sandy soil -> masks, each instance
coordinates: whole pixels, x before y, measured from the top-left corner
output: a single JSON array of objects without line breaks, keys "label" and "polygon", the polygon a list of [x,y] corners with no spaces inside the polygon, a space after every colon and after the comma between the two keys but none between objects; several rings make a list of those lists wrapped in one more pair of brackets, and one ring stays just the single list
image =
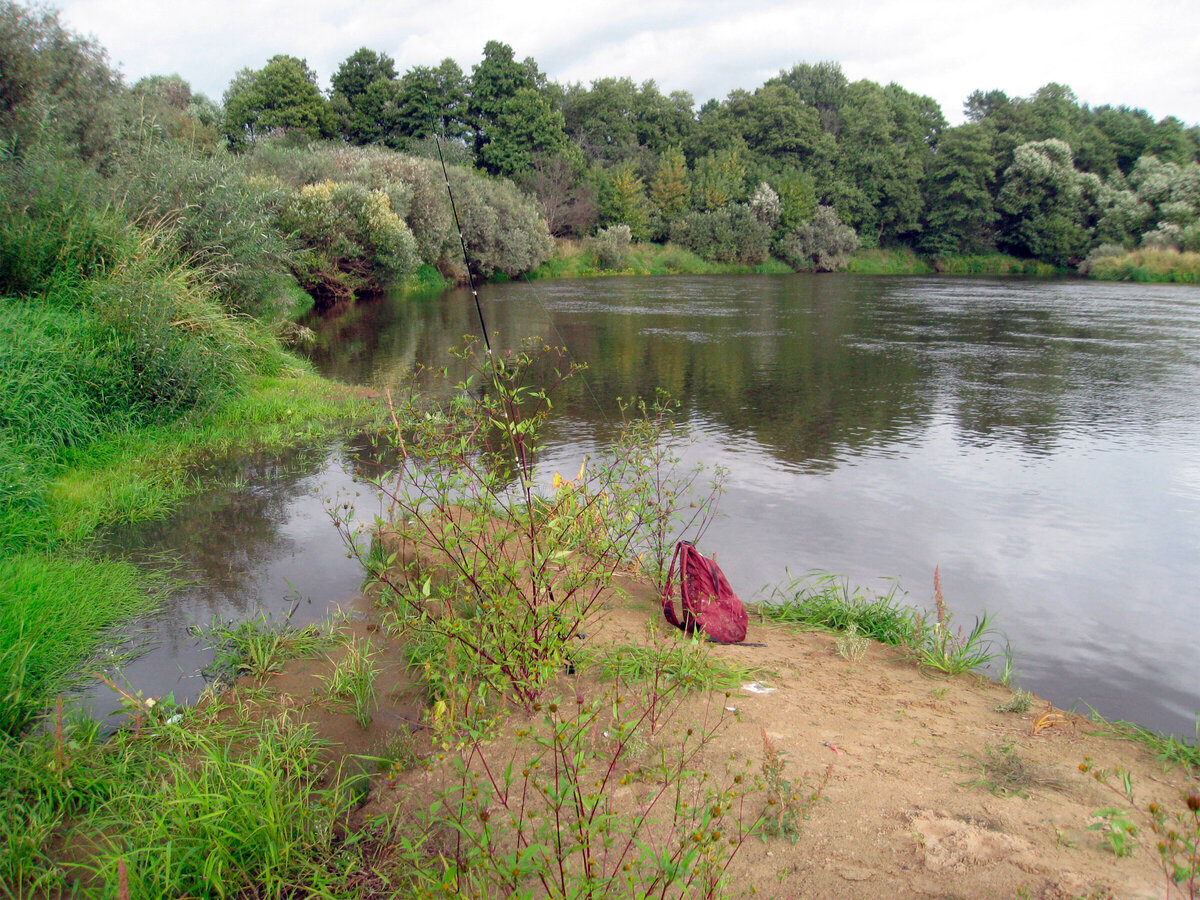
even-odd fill
[{"label": "sandy soil", "polygon": [[[796,839],[753,837],[742,844],[730,866],[726,897],[757,891],[760,896],[831,898],[895,897],[968,898],[1151,898],[1168,896],[1152,834],[1143,831],[1135,854],[1118,859],[1089,828],[1098,809],[1120,805],[1120,797],[1079,769],[1086,757],[1098,768],[1130,770],[1141,805],[1154,801],[1179,809],[1181,792],[1197,788],[1181,768],[1168,769],[1132,742],[1095,735],[1097,725],[1039,702],[1026,714],[995,710],[1012,697],[1012,690],[975,676],[933,677],[900,657],[894,648],[872,644],[861,659],[850,661],[837,653],[835,636],[752,622],[747,641],[762,646],[709,646],[709,652],[750,668],[767,693],[738,689],[729,697],[697,697],[676,712],[675,723],[699,722],[705,713],[732,707],[705,753],[706,765],[761,769],[765,737],[784,755],[786,778],[814,789],[825,780],[820,797],[807,808]],[[380,706],[370,729],[361,729],[350,714],[317,697],[324,660],[296,660],[268,685],[279,704],[300,710],[344,754],[370,754],[398,729],[413,728],[420,736],[424,714],[407,688],[400,649],[390,645],[366,608],[352,628],[380,648],[385,669],[377,684]],[[650,589],[631,580],[624,584],[630,599],[606,605],[601,619],[588,627],[588,646],[645,642],[648,622],[662,619]],[[395,782],[375,774],[360,819],[387,814],[397,804],[423,797],[443,774],[436,765],[414,769]],[[581,675],[561,680],[564,696],[604,689]],[[492,749],[498,758],[511,751],[501,740]],[[505,728],[520,727],[519,713]]]}]

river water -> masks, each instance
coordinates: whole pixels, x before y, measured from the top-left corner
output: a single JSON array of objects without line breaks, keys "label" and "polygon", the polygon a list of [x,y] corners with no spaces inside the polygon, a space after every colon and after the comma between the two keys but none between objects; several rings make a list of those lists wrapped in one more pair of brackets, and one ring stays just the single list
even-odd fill
[{"label": "river water", "polygon": [[[783,277],[626,278],[496,285],[481,289],[484,314],[501,348],[536,333],[589,367],[556,404],[542,466],[572,472],[612,434],[617,399],[665,388],[678,400],[691,438],[689,459],[725,466],[730,474],[718,518],[704,539],[744,599],[761,599],[773,585],[813,570],[843,574],[853,583],[884,591],[894,578],[916,606],[930,604],[934,568],[939,566],[946,601],[962,623],[986,609],[1012,643],[1017,683],[1064,706],[1089,704],[1105,715],[1191,736],[1200,701],[1200,290],[1188,287],[937,278],[796,275]],[[376,503],[348,478],[352,449],[331,449],[272,477],[247,476],[247,486],[202,499],[175,520],[116,536],[127,553],[170,547],[197,576],[187,590],[192,596],[158,614],[159,628],[180,630],[185,621],[291,607],[298,599],[309,618],[353,595],[358,578],[321,506],[320,498],[360,490],[359,503]],[[447,349],[479,326],[467,291],[426,299],[382,298],[319,321],[315,364],[330,377],[382,387],[394,384],[415,364],[447,365]],[[205,651],[179,637],[170,657],[178,678],[187,677]],[[165,663],[152,651],[129,680],[161,679]],[[219,577],[203,574],[211,559]]]}]

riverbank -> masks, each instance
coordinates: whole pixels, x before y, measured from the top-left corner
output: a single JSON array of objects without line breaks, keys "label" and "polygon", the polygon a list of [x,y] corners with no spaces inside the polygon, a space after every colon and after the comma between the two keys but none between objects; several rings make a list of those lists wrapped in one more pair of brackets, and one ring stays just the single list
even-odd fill
[{"label": "riverbank", "polygon": [[249,891],[273,897],[294,889],[332,897],[428,896],[527,889],[559,897],[585,885],[622,897],[641,887],[724,896],[1146,898],[1168,897],[1157,842],[1169,842],[1167,859],[1180,861],[1178,834],[1197,836],[1188,798],[1199,790],[1193,771],[1156,760],[1140,745],[1105,734],[1102,726],[974,675],[934,676],[883,644],[863,640],[849,651],[842,635],[753,620],[745,646],[717,646],[690,641],[663,626],[654,587],[623,573],[586,623],[586,635],[536,707],[450,721],[409,666],[387,606],[365,598],[349,618],[322,631],[272,632],[253,625],[219,634],[226,663],[242,674],[234,690],[187,710],[130,696],[130,727],[103,745],[81,723],[67,719],[31,741],[24,769],[5,785],[22,816],[1,819],[14,849],[0,880],[18,891],[37,883],[48,896],[78,879],[82,895],[139,897]]},{"label": "riverbank", "polygon": [[[1166,250],[1138,250],[1101,256],[1075,269],[998,253],[925,257],[911,250],[859,249],[850,255],[844,271],[854,275],[950,275],[992,277],[1048,277],[1081,276],[1104,281],[1132,281],[1142,283],[1197,283],[1200,279],[1200,254]],[[674,244],[637,243],[630,246],[616,266],[604,266],[587,242],[559,239],[553,255],[526,276],[531,280],[554,278],[575,278],[626,275],[788,274],[794,270],[783,261],[773,258],[755,265],[710,262]]]},{"label": "riverbank", "polygon": [[[552,256],[527,275],[529,280],[629,275],[791,274],[795,270],[781,260],[772,257],[758,264],[717,263],[705,260],[692,252],[673,244],[634,243],[622,254],[617,264],[605,266],[589,242],[558,238]],[[923,275],[942,274],[992,277],[1023,276],[1046,277],[1067,275],[1075,272],[1034,260],[1025,260],[998,253],[964,256],[923,257],[910,250],[857,250],[850,255],[844,271],[852,274],[873,275]]]},{"label": "riverbank", "polygon": [[6,599],[0,617],[0,696],[5,700],[0,730],[16,733],[80,673],[80,667],[108,641],[110,629],[152,609],[162,597],[163,584],[124,561],[96,556],[88,548],[88,539],[106,527],[161,517],[188,497],[220,481],[220,464],[243,455],[325,443],[354,423],[366,423],[378,414],[378,405],[365,390],[327,382],[298,365],[286,374],[253,376],[245,381],[242,392],[214,408],[190,413],[170,423],[101,434],[85,446],[66,453],[57,465],[44,466],[35,501],[9,511],[4,545],[0,548],[0,587]]}]

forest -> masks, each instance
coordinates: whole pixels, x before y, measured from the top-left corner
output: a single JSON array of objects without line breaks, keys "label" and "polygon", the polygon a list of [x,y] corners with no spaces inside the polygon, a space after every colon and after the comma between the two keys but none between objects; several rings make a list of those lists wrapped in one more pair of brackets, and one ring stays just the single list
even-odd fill
[{"label": "forest", "polygon": [[613,226],[627,226],[633,241],[677,242],[708,259],[753,262],[772,254],[799,268],[833,268],[848,247],[908,248],[930,257],[1001,252],[1065,267],[1133,248],[1199,250],[1200,129],[1170,116],[1157,122],[1139,108],[1082,105],[1067,85],[1049,83],[1028,97],[1009,97],[1001,90],[975,91],[964,101],[965,124],[950,128],[937,102],[893,84],[848,80],[836,62],[799,63],[760,86],[696,106],[687,92],[661,93],[654,83],[614,77],[563,86],[548,79],[531,57],[520,61],[507,44],[491,41],[468,76],[453,59],[400,73],[388,54],[362,47],[341,63],[325,96],[303,60],[277,55],[261,69],[241,71],[230,83],[222,108],[208,111],[231,149],[241,150],[284,128],[355,146],[380,146],[418,154],[434,134],[455,145],[459,158],[492,175],[510,179],[536,201],[552,235],[582,237]]}]

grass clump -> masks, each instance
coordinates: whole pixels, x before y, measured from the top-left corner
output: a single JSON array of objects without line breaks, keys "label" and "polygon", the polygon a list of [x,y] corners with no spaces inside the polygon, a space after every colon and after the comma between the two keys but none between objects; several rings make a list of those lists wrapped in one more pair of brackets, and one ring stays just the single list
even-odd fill
[{"label": "grass clump", "polygon": [[733,690],[746,681],[754,679],[759,674],[753,668],[742,666],[714,657],[709,654],[701,636],[663,643],[657,640],[657,630],[651,630],[652,646],[629,645],[608,649],[601,653],[584,656],[584,665],[594,669],[601,679],[621,682],[644,681],[673,685],[686,692],[699,691],[707,692]]},{"label": "grass clump", "polygon": [[1008,700],[993,707],[993,711],[1003,713],[1023,714],[1033,709],[1035,698],[1033,694],[1022,689],[1016,689]]},{"label": "grass clump", "polygon": [[370,726],[375,699],[375,681],[379,671],[377,663],[368,643],[351,640],[345,644],[343,657],[335,663],[332,671],[324,680],[326,693],[332,699],[346,701],[350,704],[358,724],[365,729]]},{"label": "grass clump", "polygon": [[977,777],[966,783],[966,786],[984,789],[999,797],[1019,796],[1026,797],[1030,791],[1039,788],[1062,790],[1066,783],[1049,769],[1029,763],[1018,754],[1014,744],[985,747],[983,757],[968,756],[980,770]]},{"label": "grass clump", "polygon": [[[168,719],[162,715],[102,739],[97,723],[58,712],[50,728],[31,733],[20,741],[0,738],[0,839],[8,851],[0,856],[0,883],[6,896],[282,896],[302,883],[318,894],[335,888],[339,877],[334,855],[354,852],[339,843],[335,826],[346,812],[337,769],[322,760],[323,746],[310,729],[284,716],[253,723],[216,701],[203,710],[184,710]],[[340,891],[349,893],[343,876]]]},{"label": "grass clump", "polygon": [[255,618],[225,625],[218,623],[202,630],[214,652],[214,661],[206,671],[207,675],[224,684],[232,684],[238,677],[249,676],[256,680],[261,680],[280,671],[282,664],[291,659],[314,656],[332,646],[336,641],[329,628],[313,625],[296,628],[285,622],[277,624],[261,614]]},{"label": "grass clump", "polygon": [[916,611],[902,603],[902,594],[894,582],[884,594],[871,593],[860,587],[852,587],[844,577],[830,574],[810,574],[774,587],[766,602],[760,605],[759,614],[771,621],[834,632],[848,632],[851,628],[862,638],[896,646],[912,642],[917,630],[918,621]]},{"label": "grass clump", "polygon": [[109,628],[156,604],[162,586],[149,581],[130,564],[116,560],[78,559],[25,553],[0,556],[0,651],[0,733],[18,734],[42,709],[51,697],[69,685],[68,673],[79,671],[95,646]]},{"label": "grass clump", "polygon": [[1093,716],[1100,721],[1103,727],[1098,733],[1107,734],[1129,740],[1142,745],[1156,758],[1172,765],[1181,766],[1195,774],[1200,772],[1200,721],[1197,725],[1195,738],[1191,739],[1182,736],[1159,733],[1127,721],[1111,721],[1105,720],[1093,711]]},{"label": "grass clump", "polygon": [[1087,276],[1094,279],[1116,281],[1129,281],[1145,283],[1200,283],[1200,253],[1165,249],[1143,249],[1112,255],[1097,255],[1088,259],[1086,270]]},{"label": "grass clump", "polygon": [[[1002,655],[991,636],[994,632],[991,619],[986,613],[977,618],[969,632],[955,627],[941,591],[940,572],[934,569],[935,610],[932,616],[901,603],[897,586],[893,585],[886,594],[873,594],[858,587],[851,588],[846,578],[828,574],[812,575],[776,586],[766,602],[760,605],[759,612],[766,620],[844,634],[852,632],[855,637],[895,646],[921,666],[947,674],[954,674],[981,669]],[[843,638],[844,649],[851,650],[851,644]]]}]

